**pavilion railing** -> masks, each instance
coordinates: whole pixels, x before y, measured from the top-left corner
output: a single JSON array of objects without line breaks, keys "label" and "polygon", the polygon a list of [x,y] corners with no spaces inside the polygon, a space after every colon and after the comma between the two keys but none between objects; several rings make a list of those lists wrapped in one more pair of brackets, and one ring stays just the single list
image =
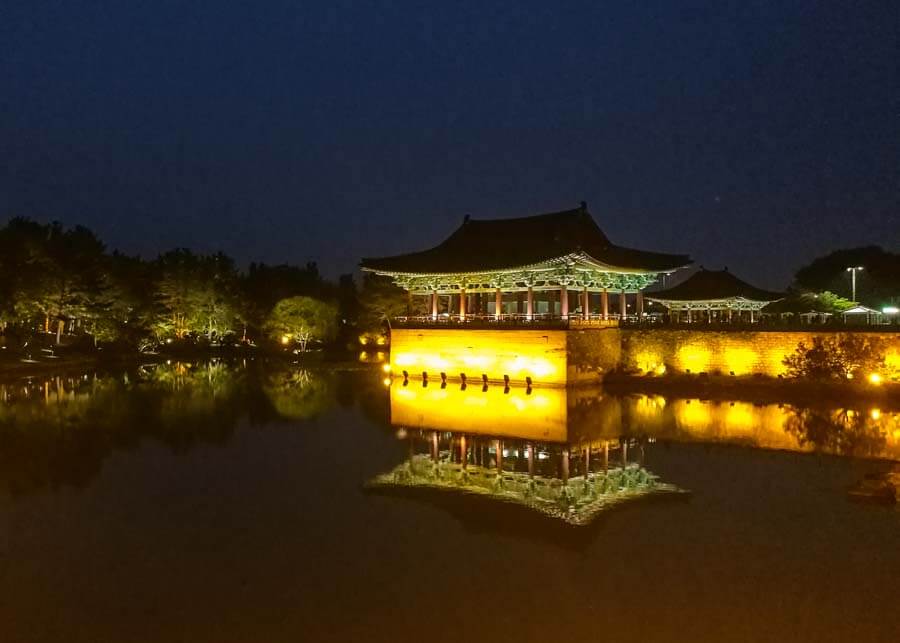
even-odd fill
[{"label": "pavilion railing", "polygon": [[428,315],[401,316],[392,319],[391,325],[395,327],[430,327],[481,328],[602,328],[617,327],[619,323],[618,315],[610,315],[606,320],[600,315],[593,315],[586,318],[579,314],[572,314],[567,317],[545,313],[530,315],[524,314],[503,314],[498,316],[491,314],[467,314],[463,317],[444,314],[436,316]]},{"label": "pavilion railing", "polygon": [[670,320],[665,318],[647,317],[641,320],[633,319],[624,320],[619,326],[623,328],[642,329],[655,329],[734,332],[743,331],[801,331],[812,332],[816,331],[863,332],[900,332],[900,323],[865,323],[830,319],[826,321],[804,321],[796,319],[781,319],[764,316],[751,322],[746,320],[722,321],[713,321],[699,320],[691,322]]},{"label": "pavilion railing", "polygon": [[900,323],[871,324],[848,322],[833,318],[822,322],[781,319],[763,315],[752,322],[746,320],[720,321],[697,320],[692,322],[676,321],[657,315],[646,315],[640,319],[632,315],[621,317],[617,314],[611,314],[605,319],[600,314],[592,314],[586,318],[579,313],[573,313],[566,318],[557,314],[541,313],[530,316],[526,314],[467,314],[463,319],[458,315],[441,314],[436,317],[429,315],[400,316],[391,320],[391,326],[399,328],[479,328],[483,329],[540,328],[560,329],[571,328],[608,328],[659,329],[736,332],[741,331],[787,331],[791,330],[822,331],[900,332]]}]

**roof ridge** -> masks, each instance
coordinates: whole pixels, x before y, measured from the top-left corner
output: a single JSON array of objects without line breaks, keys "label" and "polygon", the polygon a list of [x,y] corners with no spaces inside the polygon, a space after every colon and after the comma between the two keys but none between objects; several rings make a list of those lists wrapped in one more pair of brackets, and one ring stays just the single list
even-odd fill
[{"label": "roof ridge", "polygon": [[475,218],[468,215],[467,222],[472,223],[498,222],[499,221],[506,222],[510,221],[547,218],[564,215],[581,215],[588,214],[587,211],[580,208],[570,208],[570,209],[511,217]]}]

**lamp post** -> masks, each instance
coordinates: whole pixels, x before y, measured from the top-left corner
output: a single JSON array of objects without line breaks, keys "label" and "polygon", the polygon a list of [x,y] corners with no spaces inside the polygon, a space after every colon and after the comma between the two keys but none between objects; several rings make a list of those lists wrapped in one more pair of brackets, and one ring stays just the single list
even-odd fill
[{"label": "lamp post", "polygon": [[863,266],[856,266],[854,267],[847,267],[846,271],[851,273],[852,295],[852,300],[855,304],[856,300],[856,273],[863,270]]}]

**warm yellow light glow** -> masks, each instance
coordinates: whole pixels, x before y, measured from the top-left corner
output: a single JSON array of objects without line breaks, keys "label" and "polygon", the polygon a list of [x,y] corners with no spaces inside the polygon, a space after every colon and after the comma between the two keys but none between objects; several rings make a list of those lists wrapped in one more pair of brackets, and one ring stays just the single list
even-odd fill
[{"label": "warm yellow light glow", "polygon": [[377,346],[383,346],[386,344],[386,340],[384,336],[378,336],[375,341]]},{"label": "warm yellow light glow", "polygon": [[880,409],[876,408],[873,408],[870,412],[870,417],[874,420],[879,420],[881,417],[881,413]]},{"label": "warm yellow light glow", "polygon": [[541,331],[417,330],[395,329],[392,333],[391,367],[394,373],[403,370],[418,374],[424,371],[434,375],[444,371],[453,380],[464,373],[470,380],[480,379],[483,373],[493,382],[501,382],[506,375],[513,382],[524,382],[528,376],[537,384],[566,384],[566,337],[564,331]]},{"label": "warm yellow light glow", "polygon": [[387,377],[383,379],[383,382],[384,386],[390,386],[392,382],[391,378]]},{"label": "warm yellow light glow", "polygon": [[869,382],[874,385],[879,385],[882,381],[882,376],[877,373],[871,373],[868,377]]},{"label": "warm yellow light glow", "polygon": [[290,336],[288,335],[283,335],[281,338],[281,342],[283,345],[287,345],[290,341]]},{"label": "warm yellow light glow", "polygon": [[732,433],[738,433],[742,434],[750,431],[758,420],[755,413],[755,409],[752,404],[744,402],[736,402],[725,406],[725,424],[726,430]]},{"label": "warm yellow light glow", "polygon": [[732,372],[736,375],[744,375],[752,373],[757,362],[758,357],[757,352],[749,348],[741,347],[730,347],[725,349],[725,363],[727,372]]},{"label": "warm yellow light glow", "polygon": [[391,424],[413,428],[420,428],[556,442],[565,442],[567,438],[567,394],[565,389],[556,387],[536,390],[529,396],[523,388],[512,388],[507,394],[502,386],[490,386],[486,392],[472,385],[463,392],[458,385],[441,389],[439,385],[430,384],[427,388],[390,386]]},{"label": "warm yellow light glow", "polygon": [[680,428],[688,428],[694,431],[706,431],[712,423],[712,418],[708,404],[702,403],[698,400],[680,400],[675,403],[674,411],[676,422]]},{"label": "warm yellow light glow", "polygon": [[689,370],[693,373],[706,372],[710,361],[711,353],[710,349],[702,344],[696,343],[683,346],[678,350],[677,359],[681,370]]},{"label": "warm yellow light glow", "polygon": [[390,364],[386,363],[382,366],[382,370],[386,373],[390,373],[391,371],[391,369]]},{"label": "warm yellow light glow", "polygon": [[659,353],[651,351],[640,351],[635,357],[636,367],[643,373],[657,372],[661,368],[665,373],[665,367],[662,362],[662,358]]},{"label": "warm yellow light glow", "polygon": [[369,338],[367,335],[363,334],[361,335],[360,335],[358,339],[360,344],[363,345],[367,345],[369,342]]}]

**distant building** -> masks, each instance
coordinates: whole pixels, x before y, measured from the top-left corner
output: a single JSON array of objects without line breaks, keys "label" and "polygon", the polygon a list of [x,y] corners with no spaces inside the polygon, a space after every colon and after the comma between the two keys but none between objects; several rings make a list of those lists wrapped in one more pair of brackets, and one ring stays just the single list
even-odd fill
[{"label": "distant building", "polygon": [[[631,314],[639,316],[643,313],[642,291],[662,274],[670,274],[692,263],[688,256],[653,252],[622,247],[611,243],[583,204],[577,209],[511,219],[474,220],[467,217],[459,228],[438,246],[423,251],[391,257],[363,259],[361,266],[363,270],[391,277],[396,284],[414,296],[427,296],[430,312],[421,321],[513,320],[527,322],[538,319],[609,320],[629,316],[627,297],[633,294],[635,301]],[[618,313],[610,309],[609,293],[618,295]]]},{"label": "distant building", "polygon": [[702,269],[683,282],[671,288],[646,294],[648,299],[661,304],[666,307],[673,318],[679,321],[756,321],[760,310],[769,303],[784,298],[784,294],[760,289],[738,278],[727,270],[715,271]]}]

